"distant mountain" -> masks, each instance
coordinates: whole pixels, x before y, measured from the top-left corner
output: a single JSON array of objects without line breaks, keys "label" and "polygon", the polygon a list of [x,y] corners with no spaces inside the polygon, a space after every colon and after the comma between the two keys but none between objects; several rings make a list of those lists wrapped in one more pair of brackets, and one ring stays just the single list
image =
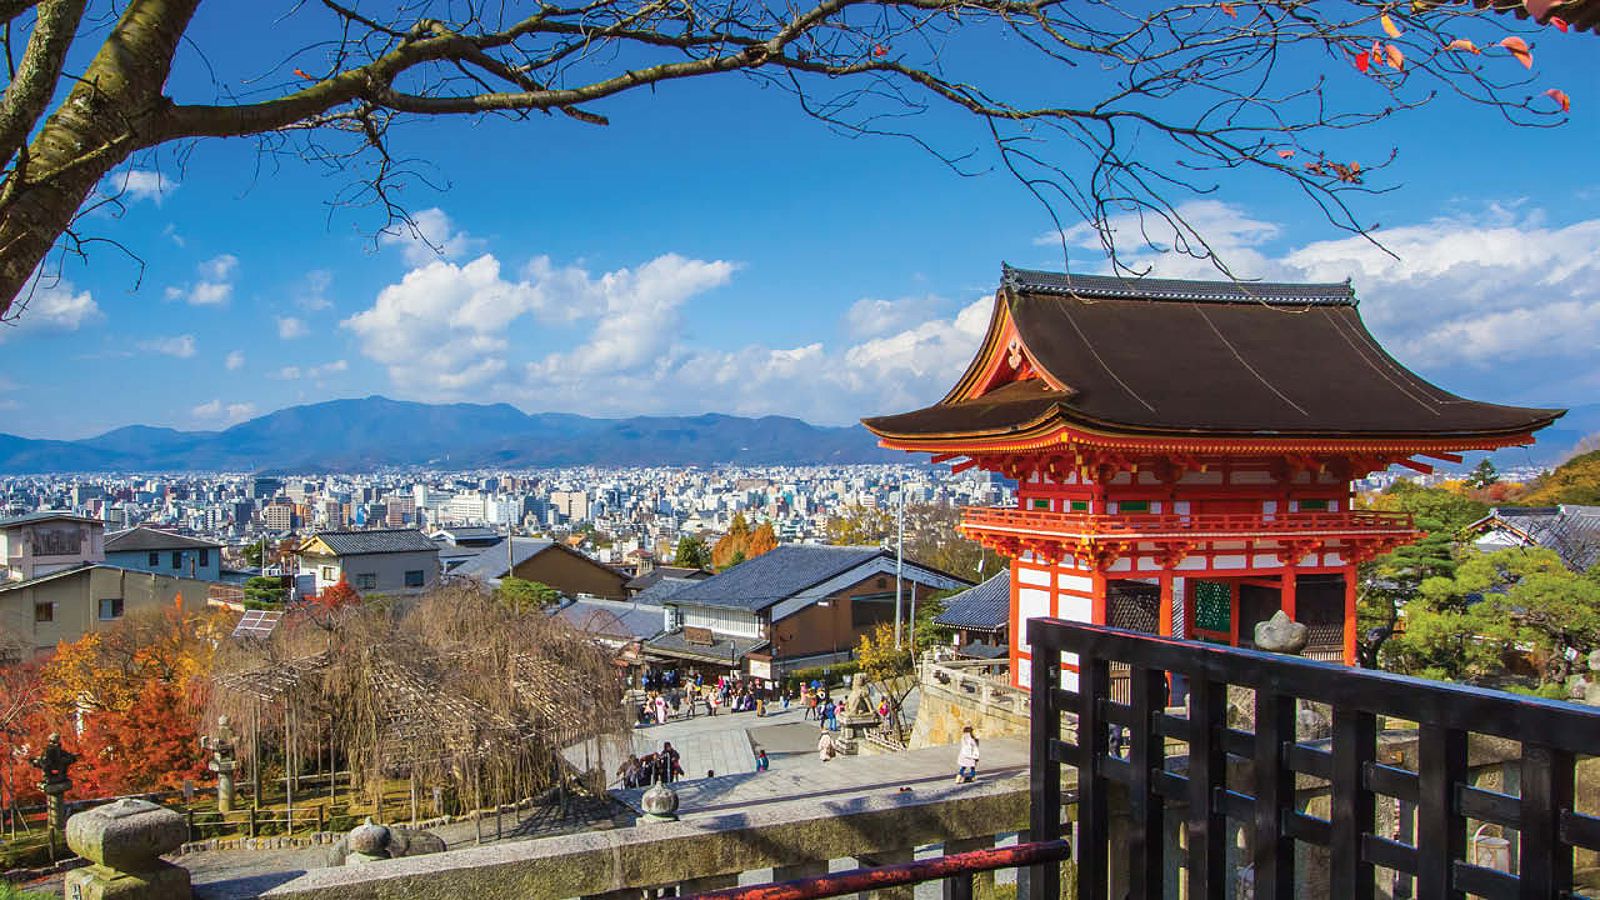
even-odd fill
[{"label": "distant mountain", "polygon": [[424,466],[459,469],[489,466],[520,467],[559,465],[666,465],[855,463],[905,460],[905,455],[879,449],[871,435],[860,427],[821,427],[788,417],[751,418],[723,415],[605,419],[558,413],[526,414],[507,404],[424,404],[375,396],[289,407],[219,431],[187,431],[132,425],[79,441],[57,441],[0,434],[0,474],[109,471],[286,470],[362,471],[385,466]]}]

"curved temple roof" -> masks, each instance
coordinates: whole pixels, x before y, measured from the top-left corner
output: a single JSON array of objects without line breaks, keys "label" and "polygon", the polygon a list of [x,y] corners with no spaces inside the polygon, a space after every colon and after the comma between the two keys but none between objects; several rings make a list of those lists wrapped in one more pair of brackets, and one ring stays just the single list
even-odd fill
[{"label": "curved temple roof", "polygon": [[1429,383],[1390,357],[1364,327],[1351,285],[1211,282],[1068,275],[1006,268],[984,349],[946,400],[918,411],[863,420],[888,445],[937,450],[941,443],[1044,434],[1063,427],[1099,435],[1223,437],[1454,442],[1469,445],[1521,443],[1565,411],[1502,406],[1463,399]]}]

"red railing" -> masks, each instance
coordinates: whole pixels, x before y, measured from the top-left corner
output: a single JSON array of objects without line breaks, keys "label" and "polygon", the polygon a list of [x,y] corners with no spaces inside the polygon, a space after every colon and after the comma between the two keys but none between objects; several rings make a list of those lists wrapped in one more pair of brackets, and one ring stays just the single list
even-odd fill
[{"label": "red railing", "polygon": [[1070,844],[1062,839],[1016,844],[1012,847],[976,850],[903,864],[858,869],[791,881],[705,892],[695,895],[703,900],[809,900],[942,880],[946,881],[945,897],[955,900],[972,898],[972,875],[981,872],[1027,866],[1057,865],[1071,856]]},{"label": "red railing", "polygon": [[962,527],[988,532],[1010,532],[1020,534],[1149,539],[1168,537],[1191,538],[1213,536],[1222,537],[1250,533],[1309,535],[1378,534],[1410,534],[1416,530],[1411,516],[1405,513],[1372,511],[1269,513],[1115,514],[1065,513],[1005,508],[969,507],[963,510]]}]

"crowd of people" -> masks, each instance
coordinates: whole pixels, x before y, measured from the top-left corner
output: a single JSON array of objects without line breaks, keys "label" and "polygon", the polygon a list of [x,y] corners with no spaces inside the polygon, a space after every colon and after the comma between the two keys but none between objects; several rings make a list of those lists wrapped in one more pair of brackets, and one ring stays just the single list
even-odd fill
[{"label": "crowd of people", "polygon": [[664,742],[660,751],[643,756],[631,755],[625,760],[616,773],[622,787],[627,788],[647,787],[656,783],[671,784],[683,777],[684,773],[681,762],[681,754],[668,742]]},{"label": "crowd of people", "polygon": [[791,698],[772,683],[757,679],[743,679],[724,675],[709,683],[699,671],[686,678],[680,678],[678,670],[647,673],[644,679],[645,697],[636,710],[636,724],[640,727],[662,724],[675,718],[693,718],[701,714],[716,716],[720,711],[753,712],[758,716],[765,716],[770,704],[781,702],[784,708],[788,708]]}]

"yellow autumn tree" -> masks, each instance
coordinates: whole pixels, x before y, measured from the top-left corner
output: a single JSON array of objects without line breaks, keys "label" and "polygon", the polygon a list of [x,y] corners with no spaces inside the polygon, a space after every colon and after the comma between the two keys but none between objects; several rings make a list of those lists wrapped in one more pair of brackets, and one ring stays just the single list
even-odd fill
[{"label": "yellow autumn tree", "polygon": [[734,515],[728,531],[712,548],[712,566],[719,570],[735,565],[747,558],[747,554],[750,531],[748,522],[740,511]]},{"label": "yellow autumn tree", "polygon": [[211,658],[227,624],[225,613],[185,614],[175,605],[158,610],[131,614],[106,630],[88,633],[75,642],[62,642],[44,667],[45,703],[58,713],[104,710],[120,711],[129,708],[150,682],[159,681],[183,691],[210,670]]}]

